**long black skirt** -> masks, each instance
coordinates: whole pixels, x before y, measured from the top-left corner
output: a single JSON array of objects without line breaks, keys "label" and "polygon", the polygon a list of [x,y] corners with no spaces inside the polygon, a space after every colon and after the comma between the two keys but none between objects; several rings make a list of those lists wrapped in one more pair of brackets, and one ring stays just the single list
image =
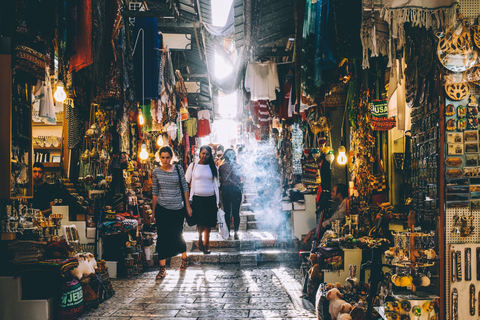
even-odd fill
[{"label": "long black skirt", "polygon": [[216,227],[217,223],[217,211],[216,196],[214,195],[205,197],[193,195],[193,199],[192,208],[194,218],[198,226],[209,227]]},{"label": "long black skirt", "polygon": [[186,243],[183,237],[184,213],[185,209],[177,210],[173,210],[167,209],[157,204],[155,211],[155,215],[158,239],[157,237],[156,251],[157,251],[159,260],[170,258],[186,251]]}]

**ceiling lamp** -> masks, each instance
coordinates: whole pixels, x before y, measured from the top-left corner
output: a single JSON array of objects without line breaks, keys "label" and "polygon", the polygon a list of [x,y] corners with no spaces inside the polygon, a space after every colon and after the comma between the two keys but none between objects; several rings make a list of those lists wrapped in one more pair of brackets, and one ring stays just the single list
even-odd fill
[{"label": "ceiling lamp", "polygon": [[54,94],[54,97],[57,102],[61,102],[65,101],[66,97],[67,97],[64,89],[64,85],[62,81],[58,81],[56,85],[56,90]]},{"label": "ceiling lamp", "polygon": [[141,160],[147,160],[149,156],[149,153],[147,152],[147,148],[145,143],[143,143],[141,147],[141,150],[140,155],[139,155]]},{"label": "ceiling lamp", "polygon": [[347,161],[346,152],[346,150],[344,146],[340,146],[338,150],[339,150],[339,153],[337,159],[337,163],[340,165],[345,165]]},{"label": "ceiling lamp", "polygon": [[162,134],[160,134],[157,139],[157,145],[160,147],[164,146],[163,145],[163,139]]}]

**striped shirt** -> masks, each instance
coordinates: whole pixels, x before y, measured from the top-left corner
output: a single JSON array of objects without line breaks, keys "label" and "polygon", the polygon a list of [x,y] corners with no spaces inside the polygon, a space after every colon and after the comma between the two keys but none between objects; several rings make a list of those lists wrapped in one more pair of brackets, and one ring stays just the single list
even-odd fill
[{"label": "striped shirt", "polygon": [[[152,180],[153,184],[152,189],[152,194],[158,196],[158,200],[157,203],[161,206],[167,209],[174,210],[179,210],[183,208],[183,201],[180,188],[178,176],[177,169],[174,169],[173,172],[167,172],[163,170],[159,167],[153,170]],[[180,170],[180,176],[182,180],[183,188],[184,192],[190,190],[186,181],[183,169],[179,166],[174,166]]]}]

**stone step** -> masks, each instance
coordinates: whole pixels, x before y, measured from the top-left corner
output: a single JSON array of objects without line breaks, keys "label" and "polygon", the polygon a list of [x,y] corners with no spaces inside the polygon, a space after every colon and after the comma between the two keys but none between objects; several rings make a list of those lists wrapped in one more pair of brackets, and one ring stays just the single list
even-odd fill
[{"label": "stone step", "polygon": [[[239,240],[233,240],[233,232],[231,232],[231,240],[225,240],[220,236],[218,232],[212,232],[210,236],[210,248],[225,248],[243,250],[254,250],[260,248],[272,248],[278,246],[281,241],[277,241],[277,235],[273,232],[249,231],[238,231]],[[184,232],[183,235],[187,245],[187,251],[198,251],[198,232]]]},{"label": "stone step", "polygon": [[242,203],[241,208],[240,206],[240,211],[253,211],[253,203],[251,202],[246,202]]},{"label": "stone step", "polygon": [[267,221],[262,220],[258,221],[254,220],[250,220],[252,221],[247,221],[247,230],[275,230],[276,228],[277,227],[273,225]]},{"label": "stone step", "polygon": [[[202,252],[188,252],[189,262],[190,266],[201,264],[240,264],[241,267],[248,266],[256,266],[259,264],[269,262],[295,262],[299,261],[298,252],[292,249],[290,250],[269,248],[267,249],[261,249],[253,251],[244,251],[232,248],[211,248],[211,254],[205,254]],[[176,256],[171,258],[170,267],[175,268],[179,268],[181,263],[181,255]]]},{"label": "stone step", "polygon": [[[244,231],[247,229],[247,216],[241,214],[240,217],[240,219],[239,230]],[[188,226],[186,223],[184,226],[184,231],[190,232],[193,231],[197,231],[197,226]],[[218,232],[218,228],[216,227],[214,228],[212,228],[212,232]],[[232,231],[234,227],[233,224],[233,220],[231,223],[231,229]]]},{"label": "stone step", "polygon": [[248,202],[253,202],[257,196],[256,192],[250,192],[244,191],[243,195],[244,197],[247,201]]}]

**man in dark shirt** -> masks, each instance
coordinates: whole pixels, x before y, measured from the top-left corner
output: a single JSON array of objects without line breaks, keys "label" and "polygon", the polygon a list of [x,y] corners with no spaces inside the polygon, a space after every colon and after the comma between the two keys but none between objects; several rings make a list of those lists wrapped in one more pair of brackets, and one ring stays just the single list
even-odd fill
[{"label": "man in dark shirt", "polygon": [[48,184],[43,180],[44,170],[44,165],[39,162],[34,163],[32,168],[34,185],[33,208],[36,209],[40,209],[42,214],[47,218],[51,214],[54,203],[54,191],[52,185]]}]

